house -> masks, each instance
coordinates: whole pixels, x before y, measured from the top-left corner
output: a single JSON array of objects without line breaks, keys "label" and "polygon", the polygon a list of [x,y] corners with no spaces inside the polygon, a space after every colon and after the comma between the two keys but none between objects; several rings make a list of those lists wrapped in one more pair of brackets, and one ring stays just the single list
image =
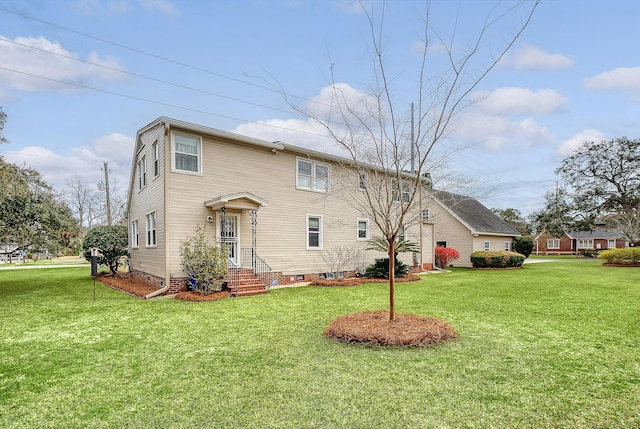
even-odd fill
[{"label": "house", "polygon": [[567,233],[560,237],[556,237],[546,233],[539,234],[534,240],[534,253],[538,254],[547,255],[577,254],[592,251],[596,251],[605,250],[613,248],[624,248],[629,246],[629,243],[622,238],[620,232],[615,230],[605,228],[601,226],[597,226],[592,231],[574,231]]},{"label": "house", "polygon": [[475,199],[470,197],[434,189],[431,193],[432,200],[423,216],[433,222],[435,246],[451,247],[459,252],[460,258],[453,262],[452,266],[465,267],[471,267],[470,253],[481,250],[504,250],[511,251],[514,237],[521,235],[519,231],[505,222],[498,216]]},{"label": "house", "polygon": [[[350,248],[359,260],[343,261],[340,273],[359,270],[384,254],[366,250],[368,239],[379,234],[374,223],[356,203],[362,200],[363,175],[350,165],[349,160],[279,142],[270,142],[164,117],[160,117],[137,132],[128,197],[128,221],[130,237],[130,265],[132,275],[158,285],[160,289],[150,296],[184,290],[187,284],[187,275],[182,266],[180,254],[181,242],[194,235],[196,227],[203,225],[208,238],[229,245],[230,274],[227,283],[237,295],[263,292],[269,287],[330,276],[336,272],[334,253]],[[423,251],[418,254],[400,254],[402,261],[418,269],[431,268],[433,260],[432,230],[429,226],[417,221],[404,226],[405,238],[420,244]],[[345,195],[344,189],[350,189],[349,196]],[[414,216],[419,219],[419,209]]]}]

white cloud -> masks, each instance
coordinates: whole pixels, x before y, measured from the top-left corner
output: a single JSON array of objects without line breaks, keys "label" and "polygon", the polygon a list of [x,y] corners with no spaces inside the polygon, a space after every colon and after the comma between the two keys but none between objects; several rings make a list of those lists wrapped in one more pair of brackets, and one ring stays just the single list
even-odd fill
[{"label": "white cloud", "polygon": [[550,54],[530,45],[522,45],[514,50],[512,53],[507,54],[502,61],[503,65],[508,65],[520,70],[549,70],[569,68],[573,66],[573,60],[566,56],[561,54]]},{"label": "white cloud", "polygon": [[618,90],[640,92],[640,67],[620,67],[600,74],[596,76],[584,79],[583,83],[585,87],[590,90]]},{"label": "white cloud", "polygon": [[134,138],[119,134],[113,134],[95,139],[92,145],[73,148],[68,154],[61,155],[43,147],[35,146],[29,146],[16,151],[7,151],[4,155],[7,161],[21,166],[25,165],[39,171],[47,183],[60,191],[64,190],[69,179],[77,175],[88,184],[96,184],[104,180],[103,162],[107,160],[110,173],[110,179],[119,184],[120,192],[125,191],[129,180],[134,143]]},{"label": "white cloud", "polygon": [[140,6],[145,10],[158,11],[168,16],[175,16],[179,14],[179,9],[170,2],[166,0],[139,0]]},{"label": "white cloud", "polygon": [[[61,81],[85,85],[91,85],[103,80],[119,80],[123,78],[122,74],[113,70],[74,60],[74,58],[80,58],[63,48],[59,43],[50,41],[42,37],[34,38],[17,37],[12,41],[0,40],[0,67],[14,71],[0,70],[0,87],[34,92],[68,90],[73,87],[60,82]],[[93,52],[86,61],[113,68],[120,68],[115,60],[101,58]]]},{"label": "white cloud", "polygon": [[480,100],[477,105],[483,112],[493,115],[539,115],[555,113],[566,110],[568,102],[566,98],[557,91],[548,89],[535,91],[526,88],[508,87],[503,87],[490,92],[478,92],[472,97],[476,100]]},{"label": "white cloud", "polygon": [[496,151],[506,148],[514,147],[520,149],[532,146],[544,145],[552,141],[553,137],[547,128],[530,118],[514,121],[505,117],[486,115],[475,112],[468,112],[455,123],[451,132],[451,138],[464,140],[466,147],[480,144],[491,151]]},{"label": "white cloud", "polygon": [[594,141],[598,142],[606,139],[606,136],[601,132],[597,130],[593,129],[585,129],[576,134],[571,138],[560,143],[558,147],[558,153],[564,157],[572,155],[585,141]]}]

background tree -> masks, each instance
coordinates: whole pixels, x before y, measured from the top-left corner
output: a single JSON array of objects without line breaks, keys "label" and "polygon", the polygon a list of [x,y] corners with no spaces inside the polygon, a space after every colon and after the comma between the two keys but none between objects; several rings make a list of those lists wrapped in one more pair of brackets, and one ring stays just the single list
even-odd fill
[{"label": "background tree", "polygon": [[4,127],[6,123],[7,117],[6,113],[2,111],[4,110],[0,107],[0,144],[5,143],[9,143],[7,139],[4,137],[3,132]]},{"label": "background tree", "polygon": [[3,254],[10,254],[18,250],[33,252],[46,249],[52,254],[59,252],[77,232],[76,223],[69,208],[57,197],[53,190],[42,178],[38,171],[25,167],[21,167],[7,162],[0,155],[0,244]]},{"label": "background tree", "polygon": [[533,250],[534,245],[534,241],[532,237],[528,236],[523,236],[521,237],[514,237],[513,244],[513,251],[514,251],[523,255],[527,258],[529,257]]},{"label": "background tree", "polygon": [[534,232],[538,234],[545,232],[554,237],[561,237],[566,233],[574,229],[576,225],[584,226],[589,224],[588,219],[574,217],[573,209],[567,191],[559,187],[556,191],[545,193],[545,205],[543,209],[530,213],[529,220]]},{"label": "background tree", "polygon": [[83,255],[89,262],[91,259],[91,248],[99,248],[102,255],[97,258],[98,264],[107,266],[113,276],[118,275],[118,270],[122,256],[128,256],[128,231],[127,226],[119,225],[102,225],[90,229],[85,236],[83,244]]},{"label": "background tree", "polygon": [[518,230],[522,235],[527,235],[531,234],[532,230],[531,226],[523,216],[519,210],[513,208],[501,209],[497,208],[493,208],[492,211],[498,215],[501,219]]},{"label": "background tree", "polygon": [[[472,104],[471,93],[496,65],[526,28],[539,2],[519,2],[503,11],[496,6],[480,26],[477,37],[469,43],[458,43],[455,27],[449,37],[437,30],[429,10],[430,2],[425,2],[425,10],[422,16],[422,41],[415,71],[411,78],[417,85],[414,91],[417,114],[415,124],[406,102],[399,102],[394,95],[399,79],[384,55],[383,42],[384,2],[380,15],[375,8],[379,4],[372,1],[370,10],[360,3],[367,17],[371,34],[371,54],[373,61],[373,83],[367,93],[360,93],[347,85],[336,81],[333,64],[330,87],[331,107],[321,106],[316,111],[299,107],[282,92],[289,105],[322,126],[351,161],[350,169],[356,168],[367,182],[360,193],[349,187],[343,188],[344,197],[371,219],[388,245],[389,271],[393,272],[395,264],[395,242],[402,228],[419,221],[419,209],[423,195],[423,175],[428,173],[436,155],[436,148],[447,138],[450,126],[459,114]],[[488,34],[505,18],[523,6],[528,8],[514,32],[502,46],[487,46]],[[395,318],[394,275],[389,275],[389,310],[391,320]],[[431,56],[435,51],[439,55],[444,49],[445,63]],[[336,187],[342,186],[348,180],[340,180]]]},{"label": "background tree", "polygon": [[632,140],[625,137],[599,142],[585,141],[574,154],[565,158],[556,173],[561,175],[568,188],[568,195],[572,212],[588,222],[579,222],[575,225],[576,229],[587,229],[597,221],[606,219],[612,227],[620,229],[626,239],[633,243],[640,240],[640,232],[638,219],[640,203],[640,139]]}]

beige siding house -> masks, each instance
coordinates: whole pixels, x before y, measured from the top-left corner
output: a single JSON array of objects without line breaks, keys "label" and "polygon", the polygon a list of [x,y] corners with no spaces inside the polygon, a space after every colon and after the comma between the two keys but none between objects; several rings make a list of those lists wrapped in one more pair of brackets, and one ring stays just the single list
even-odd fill
[{"label": "beige siding house", "polygon": [[460,258],[452,263],[453,266],[462,267],[472,267],[470,257],[471,253],[481,250],[511,250],[512,242],[515,237],[521,235],[518,230],[505,222],[498,216],[475,199],[465,196],[447,192],[434,190],[431,194],[432,200],[428,207],[428,217],[434,226],[435,245],[453,248],[459,252]]},{"label": "beige siding house", "polygon": [[[383,254],[365,250],[369,239],[378,234],[373,221],[353,201],[360,198],[357,191],[359,175],[355,169],[349,168],[347,160],[279,142],[269,142],[168,118],[161,117],[138,131],[133,158],[128,203],[128,218],[130,234],[130,259],[132,274],[159,285],[161,293],[185,290],[188,276],[183,269],[179,252],[182,241],[194,235],[196,227],[204,227],[209,238],[228,243],[230,266],[256,272],[258,263],[262,274],[268,269],[268,277],[259,277],[268,286],[311,280],[332,272],[326,257],[337,248],[360,249],[361,258],[343,271],[353,271],[364,267]],[[433,259],[432,225],[415,222],[406,225],[406,239],[422,244],[422,254],[400,254],[404,262],[417,267],[431,267]],[[348,199],[344,192],[343,181],[352,182],[354,190]],[[421,211],[416,208],[416,219]]]}]

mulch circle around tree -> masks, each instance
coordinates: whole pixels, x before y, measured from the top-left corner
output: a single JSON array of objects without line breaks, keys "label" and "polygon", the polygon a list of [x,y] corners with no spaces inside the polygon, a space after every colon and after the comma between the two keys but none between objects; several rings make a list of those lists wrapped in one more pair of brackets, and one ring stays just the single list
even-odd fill
[{"label": "mulch circle around tree", "polygon": [[437,318],[408,314],[396,314],[393,321],[389,321],[389,312],[385,310],[362,312],[341,316],[333,320],[325,330],[324,335],[329,338],[352,343],[360,343],[387,346],[410,346],[414,347],[433,346],[458,337],[457,331],[447,323]]}]

